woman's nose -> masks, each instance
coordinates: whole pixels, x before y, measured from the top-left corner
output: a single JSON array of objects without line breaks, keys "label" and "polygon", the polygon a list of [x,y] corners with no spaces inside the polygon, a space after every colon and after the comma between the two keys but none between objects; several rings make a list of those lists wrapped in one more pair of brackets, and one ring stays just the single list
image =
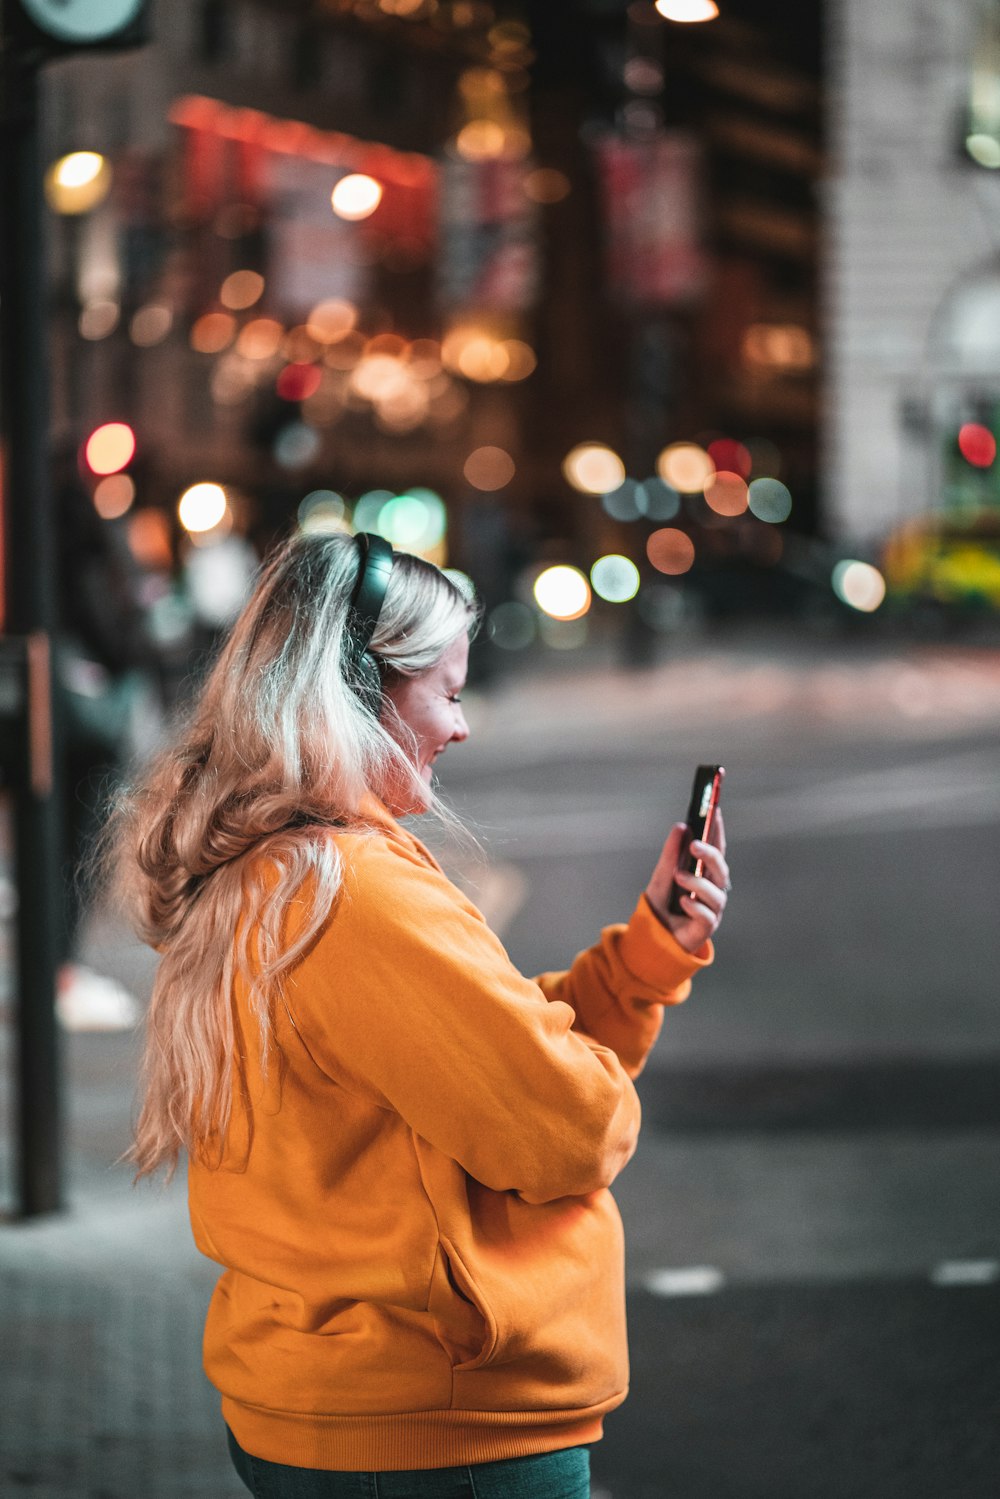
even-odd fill
[{"label": "woman's nose", "polygon": [[454,732],[451,737],[454,742],[461,742],[469,737],[470,731],[461,708],[459,707],[456,713],[456,720]]}]

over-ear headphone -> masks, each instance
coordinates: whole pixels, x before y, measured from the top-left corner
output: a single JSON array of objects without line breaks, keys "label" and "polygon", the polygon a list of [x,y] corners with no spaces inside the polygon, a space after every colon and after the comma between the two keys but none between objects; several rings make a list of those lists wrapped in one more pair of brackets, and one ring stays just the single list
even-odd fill
[{"label": "over-ear headphone", "polygon": [[385,597],[393,564],[393,547],[383,537],[370,533],[362,533],[356,537],[360,560],[358,577],[350,599],[347,624],[348,644],[345,661],[348,682],[366,707],[377,717],[381,706],[382,680],[378,661],[368,648],[376,628]]}]

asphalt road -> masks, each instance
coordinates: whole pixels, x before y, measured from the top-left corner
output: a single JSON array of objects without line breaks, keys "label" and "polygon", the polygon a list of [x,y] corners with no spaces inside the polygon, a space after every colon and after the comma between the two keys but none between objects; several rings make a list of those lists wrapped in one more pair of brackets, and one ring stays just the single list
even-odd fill
[{"label": "asphalt road", "polygon": [[[445,792],[476,824],[489,862],[453,850],[448,857],[529,973],[564,964],[608,922],[628,916],[671,821],[682,814],[695,761],[722,760],[734,890],[716,956],[687,1004],[672,1012],[640,1083],[645,1123],[638,1153],[615,1187],[628,1239],[633,1392],[593,1454],[595,1499],[991,1499],[1000,1491],[1000,1009],[996,1006],[1000,912],[1000,656],[986,651],[881,653],[773,643],[694,648],[681,659],[636,676],[594,665],[468,697],[473,739],[442,761]],[[18,1350],[4,1372],[0,1475],[12,1492],[159,1498],[237,1495],[220,1442],[215,1400],[198,1371],[198,1327],[215,1271],[191,1249],[181,1189],[132,1194],[111,1163],[126,1143],[135,1063],[131,1036],[69,1037],[72,1214],[0,1233],[0,1343]],[[92,922],[85,957],[145,994],[152,964],[105,912]]]},{"label": "asphalt road", "polygon": [[637,1156],[615,1187],[628,1239],[633,1392],[594,1452],[595,1492],[621,1499],[992,1499],[1000,1490],[1000,1013],[996,1004],[1000,948],[1000,776],[996,658],[918,654],[896,660],[777,653],[721,653],[696,671],[634,679],[634,718],[626,680],[593,682],[594,710],[620,718],[621,733],[603,743],[572,719],[551,731],[512,722],[508,765],[492,743],[478,756],[473,742],[445,770],[449,790],[479,824],[498,867],[483,883],[515,960],[529,972],[564,965],[604,922],[627,916],[671,820],[683,813],[692,765],[699,759],[726,763],[725,809],[734,886],[713,969],[700,976],[689,1003],[667,1014],[663,1035],[640,1083],[645,1127]]}]

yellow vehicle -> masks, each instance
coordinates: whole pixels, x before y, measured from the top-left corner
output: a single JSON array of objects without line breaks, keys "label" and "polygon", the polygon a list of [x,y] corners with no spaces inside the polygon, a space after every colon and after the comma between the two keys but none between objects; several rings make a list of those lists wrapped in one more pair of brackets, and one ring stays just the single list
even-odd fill
[{"label": "yellow vehicle", "polygon": [[886,543],[881,563],[889,601],[932,603],[970,609],[1000,609],[1000,510],[982,510],[969,513],[954,512],[931,515],[900,528]]}]

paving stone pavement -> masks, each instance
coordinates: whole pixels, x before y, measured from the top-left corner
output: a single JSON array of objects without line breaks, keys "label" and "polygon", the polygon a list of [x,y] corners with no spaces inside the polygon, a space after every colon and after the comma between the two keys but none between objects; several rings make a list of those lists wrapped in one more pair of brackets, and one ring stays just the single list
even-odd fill
[{"label": "paving stone pavement", "polygon": [[215,1270],[190,1251],[182,1190],[144,1192],[133,1201],[92,1181],[81,1184],[66,1215],[4,1227],[0,1234],[0,1345],[3,1349],[0,1493],[52,1499],[190,1499],[202,1495],[232,1499],[246,1493],[229,1467],[215,1395],[200,1368],[201,1328]]}]

